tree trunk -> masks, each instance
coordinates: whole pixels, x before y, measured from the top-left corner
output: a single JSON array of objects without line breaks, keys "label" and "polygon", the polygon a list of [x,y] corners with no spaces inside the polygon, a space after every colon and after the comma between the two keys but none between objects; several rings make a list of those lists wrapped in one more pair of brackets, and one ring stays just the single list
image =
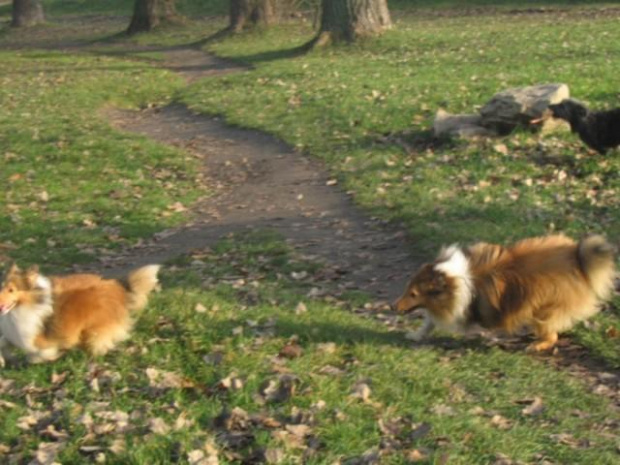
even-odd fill
[{"label": "tree trunk", "polygon": [[233,32],[240,32],[245,28],[259,25],[268,26],[275,24],[279,21],[280,16],[279,11],[282,0],[230,0],[230,22],[229,29]]},{"label": "tree trunk", "polygon": [[12,21],[11,25],[14,27],[29,27],[44,22],[44,15],[42,6],[39,0],[13,0],[12,13]]},{"label": "tree trunk", "polygon": [[158,0],[136,0],[134,6],[134,12],[129,26],[127,32],[130,35],[142,32],[147,32],[151,30],[159,24],[160,18],[157,12]]},{"label": "tree trunk", "polygon": [[160,11],[160,17],[162,21],[171,22],[178,22],[181,18],[176,9],[176,0],[161,0]]},{"label": "tree trunk", "polygon": [[322,0],[322,9],[320,30],[317,36],[309,45],[323,46],[333,42],[354,41],[358,38],[377,35],[390,28],[392,25],[386,0]]}]

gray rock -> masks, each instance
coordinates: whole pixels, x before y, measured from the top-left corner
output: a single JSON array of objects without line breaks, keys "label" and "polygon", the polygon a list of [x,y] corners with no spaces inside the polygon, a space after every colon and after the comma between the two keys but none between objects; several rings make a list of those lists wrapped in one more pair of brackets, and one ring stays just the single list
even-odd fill
[{"label": "gray rock", "polygon": [[482,136],[491,136],[496,134],[493,131],[480,125],[482,120],[481,115],[471,114],[451,114],[440,108],[436,114],[433,127],[435,137],[449,136],[453,136],[465,138],[470,138]]},{"label": "gray rock", "polygon": [[494,131],[499,134],[507,134],[520,125],[529,126],[532,119],[540,118],[547,107],[551,104],[557,103],[569,97],[569,87],[565,84],[545,84],[511,89],[498,93],[486,104],[480,110],[481,119],[480,124],[485,127]]}]

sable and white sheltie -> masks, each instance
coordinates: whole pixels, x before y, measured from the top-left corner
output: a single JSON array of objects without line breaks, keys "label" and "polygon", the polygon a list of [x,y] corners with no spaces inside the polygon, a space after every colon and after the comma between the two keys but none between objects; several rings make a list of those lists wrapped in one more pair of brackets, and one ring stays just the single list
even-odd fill
[{"label": "sable and white sheltie", "polygon": [[425,322],[415,334],[415,339],[421,340],[433,330],[435,326],[451,331],[462,331],[477,325],[485,328],[502,330],[511,333],[522,328],[531,328],[538,339],[527,350],[540,351],[552,348],[558,340],[558,333],[569,329],[576,323],[594,315],[612,294],[615,274],[614,249],[602,236],[594,235],[577,242],[563,235],[552,235],[545,237],[525,239],[509,247],[482,243],[463,249],[455,245],[442,249],[434,262],[423,265],[410,281],[404,293],[392,306],[399,312],[408,312],[418,308],[425,309]]},{"label": "sable and white sheltie", "polygon": [[65,276],[43,276],[36,265],[24,271],[13,265],[5,276],[0,291],[0,366],[4,366],[4,359],[11,345],[24,350],[32,363],[55,360],[66,350],[79,345],[95,356],[104,354],[129,335],[132,324],[131,312],[141,310],[147,303],[149,293],[157,287],[159,265],[149,265],[130,272],[124,280],[105,279],[95,274],[76,274]]}]

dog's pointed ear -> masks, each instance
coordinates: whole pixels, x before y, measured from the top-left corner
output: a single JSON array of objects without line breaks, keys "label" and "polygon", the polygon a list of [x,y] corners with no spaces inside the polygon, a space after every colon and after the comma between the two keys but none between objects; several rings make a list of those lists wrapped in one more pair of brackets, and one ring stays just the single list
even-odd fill
[{"label": "dog's pointed ear", "polygon": [[427,292],[431,296],[440,294],[446,291],[448,284],[446,278],[444,274],[440,272],[435,272],[433,277],[428,287]]},{"label": "dog's pointed ear", "polygon": [[17,264],[14,261],[9,268],[8,273],[7,271],[7,276],[10,276],[18,273],[21,271]]},{"label": "dog's pointed ear", "polygon": [[28,283],[31,287],[35,285],[37,280],[39,276],[39,267],[36,265],[31,265],[26,272],[26,279]]}]

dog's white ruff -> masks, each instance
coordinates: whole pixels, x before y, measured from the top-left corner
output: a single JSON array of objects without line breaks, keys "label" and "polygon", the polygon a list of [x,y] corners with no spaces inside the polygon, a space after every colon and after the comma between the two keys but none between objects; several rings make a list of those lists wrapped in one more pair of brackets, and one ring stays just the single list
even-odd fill
[{"label": "dog's white ruff", "polygon": [[52,296],[52,287],[49,279],[39,275],[36,282],[36,288],[40,289],[43,293],[42,302],[34,305],[18,305],[6,314],[0,316],[0,334],[9,342],[15,346],[30,353],[39,351],[34,345],[34,341],[36,337],[42,330],[45,319],[53,313]]},{"label": "dog's white ruff", "polygon": [[[463,252],[461,248],[455,244],[441,250],[438,258],[438,262],[435,266],[435,270],[443,273],[456,281],[455,299],[454,306],[451,313],[453,318],[448,325],[450,330],[462,330],[466,322],[467,316],[467,310],[471,303],[473,296],[473,286],[468,259]],[[442,326],[446,327],[446,322],[443,322]]]}]

